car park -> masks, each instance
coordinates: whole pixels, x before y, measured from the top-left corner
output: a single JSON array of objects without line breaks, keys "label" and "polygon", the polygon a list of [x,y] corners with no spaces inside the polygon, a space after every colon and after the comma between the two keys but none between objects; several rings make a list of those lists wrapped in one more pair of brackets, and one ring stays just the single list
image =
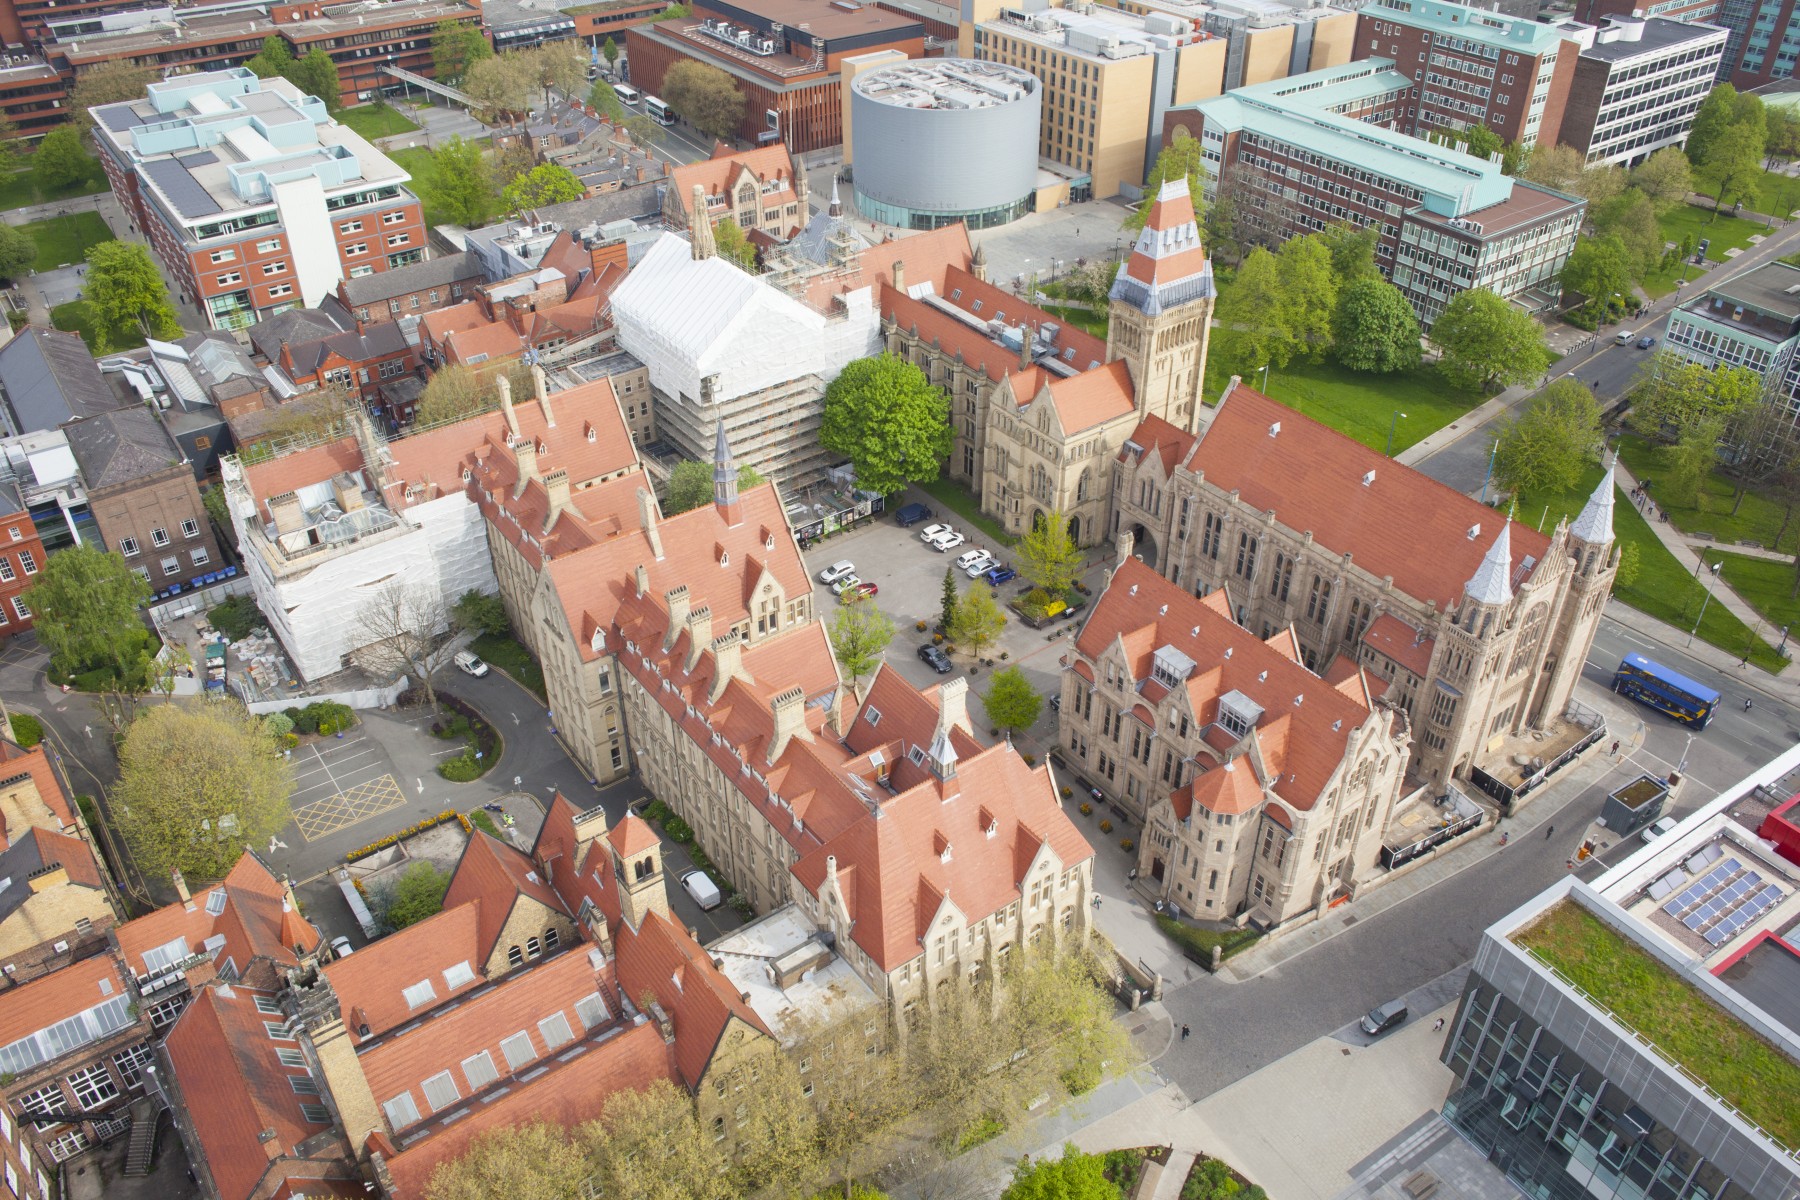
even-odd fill
[{"label": "car park", "polygon": [[878,585],[872,582],[859,580],[852,586],[838,592],[839,603],[848,604],[875,596],[879,591]]},{"label": "car park", "polygon": [[954,531],[952,526],[942,523],[929,525],[921,531],[919,536],[922,541],[929,542],[937,537]]},{"label": "car park", "polygon": [[951,672],[954,668],[948,656],[941,648],[934,644],[926,644],[919,647],[918,656],[938,674],[946,674]]},{"label": "car park", "polygon": [[1408,1008],[1403,1002],[1396,1000],[1382,1004],[1371,1010],[1360,1019],[1359,1025],[1363,1032],[1371,1037],[1379,1037],[1404,1023],[1408,1015]]},{"label": "car park", "polygon": [[933,511],[926,505],[916,502],[905,505],[896,511],[896,523],[904,528],[909,527],[922,521],[930,519],[933,515]]},{"label": "car park", "polygon": [[854,573],[842,577],[830,584],[831,590],[840,597],[850,590],[859,586],[863,582]]},{"label": "car park", "polygon": [[827,584],[833,584],[844,578],[853,574],[855,570],[854,562],[846,559],[838,561],[819,573],[819,582]]},{"label": "car park", "polygon": [[967,574],[971,580],[981,580],[987,572],[995,567],[996,561],[991,555],[987,555],[965,569]]},{"label": "car park", "polygon": [[1661,818],[1642,831],[1640,835],[1642,841],[1648,845],[1666,836],[1678,826],[1677,818],[1665,816]]},{"label": "car park", "polygon": [[1003,564],[997,564],[988,568],[980,577],[991,587],[997,587],[1017,577],[1016,571],[1012,568]]},{"label": "car park", "polygon": [[947,552],[963,545],[966,540],[962,534],[952,529],[947,529],[946,531],[927,541],[927,545],[940,552]]},{"label": "car park", "polygon": [[490,667],[477,655],[471,651],[465,650],[458,652],[452,660],[456,668],[471,676],[480,677],[487,675]]}]

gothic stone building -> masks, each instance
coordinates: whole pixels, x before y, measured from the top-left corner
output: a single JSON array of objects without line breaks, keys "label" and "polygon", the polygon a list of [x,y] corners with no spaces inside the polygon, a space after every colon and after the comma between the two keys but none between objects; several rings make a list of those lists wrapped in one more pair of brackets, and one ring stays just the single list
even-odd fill
[{"label": "gothic stone building", "polygon": [[1138,849],[1139,874],[1175,909],[1201,919],[1248,918],[1265,928],[1326,907],[1375,867],[1385,829],[1401,792],[1409,743],[1406,718],[1376,700],[1384,689],[1351,660],[1338,658],[1323,679],[1301,664],[1301,646],[1291,625],[1261,640],[1233,622],[1225,589],[1198,598],[1129,556],[1122,561],[1078,635],[1063,682],[1059,737],[1067,754],[1146,822]]},{"label": "gothic stone building", "polygon": [[1463,775],[1504,737],[1562,716],[1586,657],[1616,571],[1611,470],[1576,519],[1545,536],[1234,381],[1198,434],[1153,417],[1141,424],[1114,462],[1110,531],[1132,536],[1137,554],[1176,583],[1201,595],[1223,587],[1235,621],[1266,638],[1291,627],[1303,666],[1325,672],[1341,653],[1387,685],[1383,699],[1408,715],[1414,742],[1412,773],[1433,786]]},{"label": "gothic stone building", "polygon": [[1184,180],[1164,185],[1109,296],[1109,335],[1105,342],[990,284],[980,250],[967,271],[949,265],[942,277],[908,285],[901,277],[880,291],[884,348],[922,368],[949,397],[954,438],[947,471],[980,497],[982,508],[1013,532],[1027,530],[1051,510],[1063,513],[1077,541],[1086,544],[1102,539],[1111,461],[1139,421],[1153,415],[1190,430],[1202,416],[1201,392],[1215,286]]}]

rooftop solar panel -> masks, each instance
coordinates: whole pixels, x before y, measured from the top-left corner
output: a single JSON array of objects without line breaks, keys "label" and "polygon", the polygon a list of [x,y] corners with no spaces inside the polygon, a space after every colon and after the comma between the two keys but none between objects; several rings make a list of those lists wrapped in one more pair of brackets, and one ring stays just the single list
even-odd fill
[{"label": "rooftop solar panel", "polygon": [[184,166],[190,169],[215,163],[219,161],[217,156],[212,150],[201,150],[187,155],[179,156],[175,159]]},{"label": "rooftop solar panel", "polygon": [[134,111],[129,104],[122,103],[101,108],[97,112],[98,119],[109,129],[115,132],[123,132],[132,128],[148,123],[146,119]]},{"label": "rooftop solar panel", "polygon": [[141,163],[140,168],[185,218],[196,218],[217,214],[223,211],[183,164],[173,159],[164,159]]}]

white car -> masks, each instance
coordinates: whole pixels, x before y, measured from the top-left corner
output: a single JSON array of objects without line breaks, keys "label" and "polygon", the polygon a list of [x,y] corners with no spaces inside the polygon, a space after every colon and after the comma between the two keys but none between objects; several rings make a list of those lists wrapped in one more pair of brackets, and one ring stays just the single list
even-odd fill
[{"label": "white car", "polygon": [[952,529],[948,530],[927,541],[927,545],[940,552],[947,552],[963,545],[966,540],[962,534]]},{"label": "white car", "polygon": [[953,527],[947,524],[933,524],[925,527],[920,534],[921,541],[929,543],[940,536],[949,533],[954,532]]},{"label": "white car", "polygon": [[849,560],[840,560],[819,573],[819,582],[827,584],[832,584],[854,573],[855,569],[853,562]]},{"label": "white car", "polygon": [[858,585],[861,581],[858,576],[853,573],[841,577],[830,584],[833,593],[840,596],[849,589]]},{"label": "white car", "polygon": [[964,552],[956,561],[957,567],[965,572],[971,578],[977,578],[996,561],[993,555],[984,548]]},{"label": "white car", "polygon": [[1641,840],[1647,844],[1653,843],[1672,832],[1678,825],[1677,819],[1672,817],[1663,817],[1641,832]]},{"label": "white car", "polygon": [[353,953],[352,944],[346,936],[339,935],[331,939],[331,948],[334,958],[341,959]]}]

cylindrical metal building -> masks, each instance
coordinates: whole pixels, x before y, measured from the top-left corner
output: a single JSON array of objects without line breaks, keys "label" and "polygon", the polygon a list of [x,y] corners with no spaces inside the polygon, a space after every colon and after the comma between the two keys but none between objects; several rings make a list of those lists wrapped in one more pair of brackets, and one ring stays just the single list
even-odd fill
[{"label": "cylindrical metal building", "polygon": [[1038,173],[1037,151],[1042,103],[1041,81],[1028,72],[999,63],[962,59],[913,60],[859,75],[851,82],[853,184],[859,211],[867,218],[903,228],[928,229],[962,220],[975,230],[1005,224],[1031,211]]}]

